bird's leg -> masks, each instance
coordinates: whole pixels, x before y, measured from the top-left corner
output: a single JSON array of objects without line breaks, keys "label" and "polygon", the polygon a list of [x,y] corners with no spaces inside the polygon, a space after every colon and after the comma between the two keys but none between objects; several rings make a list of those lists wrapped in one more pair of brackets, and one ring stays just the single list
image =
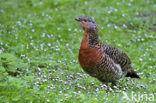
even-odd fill
[{"label": "bird's leg", "polygon": [[100,81],[108,87],[108,82],[104,81],[106,80],[99,79],[99,81]]},{"label": "bird's leg", "polygon": [[106,91],[109,89],[108,84],[109,83],[101,79],[99,79],[104,85]]},{"label": "bird's leg", "polygon": [[108,82],[104,82],[103,84],[105,84],[108,88]]},{"label": "bird's leg", "polygon": [[117,82],[115,80],[113,83],[112,81],[111,88],[115,88],[113,87],[117,86]]}]

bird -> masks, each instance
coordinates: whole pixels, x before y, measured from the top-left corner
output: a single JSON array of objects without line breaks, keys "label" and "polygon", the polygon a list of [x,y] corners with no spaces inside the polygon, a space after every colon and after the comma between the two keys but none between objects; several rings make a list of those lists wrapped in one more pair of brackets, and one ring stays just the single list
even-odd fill
[{"label": "bird", "polygon": [[83,38],[81,42],[81,46],[80,46],[78,59],[80,65],[86,73],[87,73],[92,77],[96,78],[103,83],[107,85],[109,84],[107,83],[111,83],[114,85],[116,84],[117,80],[121,79],[123,77],[140,78],[139,76],[134,70],[131,65],[131,63],[130,59],[127,55],[126,53],[125,53],[121,50],[113,46],[101,43],[98,37],[98,26],[94,20],[92,18],[88,17],[84,16],[86,17],[78,17],[74,19],[79,22],[84,31]]}]

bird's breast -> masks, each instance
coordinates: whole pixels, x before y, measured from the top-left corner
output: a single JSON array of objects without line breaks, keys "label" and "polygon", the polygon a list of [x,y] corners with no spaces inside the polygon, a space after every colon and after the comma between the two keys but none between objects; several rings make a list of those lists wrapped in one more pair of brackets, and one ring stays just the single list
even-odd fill
[{"label": "bird's breast", "polygon": [[81,46],[79,52],[79,62],[82,68],[86,71],[88,70],[86,69],[94,69],[96,66],[98,58],[100,54],[100,50],[98,50],[89,46],[89,42],[82,40]]}]

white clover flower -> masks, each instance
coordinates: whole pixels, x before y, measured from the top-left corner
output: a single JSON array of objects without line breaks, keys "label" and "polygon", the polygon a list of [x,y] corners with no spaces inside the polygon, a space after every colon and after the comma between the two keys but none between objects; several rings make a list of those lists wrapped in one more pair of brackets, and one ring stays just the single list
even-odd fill
[{"label": "white clover flower", "polygon": [[68,31],[71,31],[71,28],[69,28]]},{"label": "white clover flower", "polygon": [[83,3],[86,5],[89,3],[86,1]]},{"label": "white clover flower", "polygon": [[139,12],[136,12],[136,15],[139,15]]},{"label": "white clover flower", "polygon": [[45,33],[44,34],[43,32],[42,37],[45,37]]},{"label": "white clover flower", "polygon": [[127,27],[124,23],[123,26],[124,28],[128,28]]}]

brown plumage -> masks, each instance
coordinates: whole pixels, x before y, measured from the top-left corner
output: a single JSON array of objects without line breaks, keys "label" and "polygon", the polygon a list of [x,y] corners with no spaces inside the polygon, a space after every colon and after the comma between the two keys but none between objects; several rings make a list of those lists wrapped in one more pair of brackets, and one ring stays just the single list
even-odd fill
[{"label": "brown plumage", "polygon": [[112,46],[100,43],[99,39],[98,38],[98,29],[97,25],[94,20],[88,17],[82,17],[80,18],[76,18],[75,20],[79,21],[82,28],[83,28],[84,32],[83,38],[81,44],[81,46],[79,52],[79,62],[84,71],[88,73],[90,76],[95,77],[101,81],[106,84],[109,82],[111,82],[113,83],[122,77],[126,77],[139,78],[139,77],[136,72],[135,72],[131,66],[131,62],[128,56],[122,51]]}]

